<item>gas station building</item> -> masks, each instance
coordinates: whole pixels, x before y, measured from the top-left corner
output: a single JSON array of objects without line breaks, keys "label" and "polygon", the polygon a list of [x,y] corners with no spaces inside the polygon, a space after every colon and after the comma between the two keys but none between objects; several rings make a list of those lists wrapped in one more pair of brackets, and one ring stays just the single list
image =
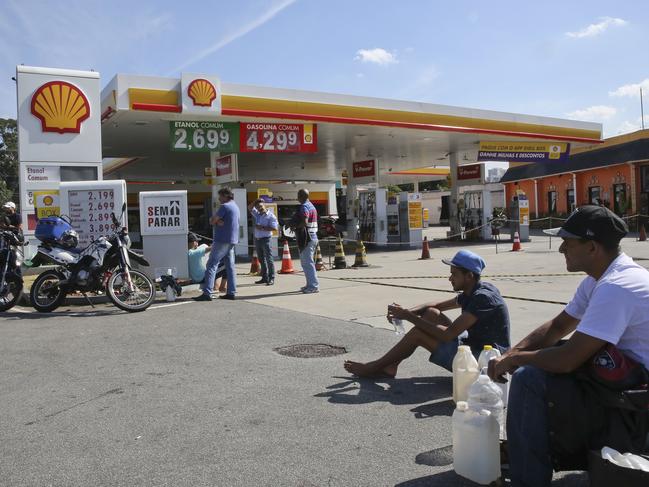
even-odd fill
[{"label": "gas station building", "polygon": [[[427,179],[451,177],[450,215],[451,233],[459,229],[458,210],[458,187],[473,182],[474,167],[490,155],[498,157],[490,160],[508,160],[513,155],[555,159],[558,165],[572,148],[601,143],[602,124],[527,115],[405,101],[225,83],[213,74],[184,73],[178,78],[117,74],[98,93],[99,73],[18,66],[17,70],[19,117],[19,154],[21,162],[21,205],[27,235],[33,226],[37,203],[33,193],[70,178],[126,181],[130,231],[137,240],[139,193],[151,191],[187,191],[188,227],[201,233],[210,231],[207,220],[217,203],[215,193],[222,184],[235,189],[235,201],[242,207],[262,194],[273,203],[280,218],[288,218],[295,207],[297,189],[307,188],[320,214],[344,216],[349,239],[361,238],[380,245],[389,243],[397,230],[401,235],[416,228],[417,195],[388,195],[382,188],[405,181],[409,171],[427,169]],[[65,103],[48,94],[45,85],[56,88],[61,82],[82,94],[89,114],[84,118],[60,110],[62,118],[78,117],[67,125],[51,126],[52,110],[39,110],[36,98],[55,108]],[[46,156],[44,149],[78,143],[87,133],[97,131],[87,143],[88,156],[69,154]],[[238,255],[247,255],[248,245],[252,244],[247,222],[242,222]],[[27,180],[27,171],[48,171],[51,179],[34,183]],[[87,169],[69,172],[69,166]]]}]

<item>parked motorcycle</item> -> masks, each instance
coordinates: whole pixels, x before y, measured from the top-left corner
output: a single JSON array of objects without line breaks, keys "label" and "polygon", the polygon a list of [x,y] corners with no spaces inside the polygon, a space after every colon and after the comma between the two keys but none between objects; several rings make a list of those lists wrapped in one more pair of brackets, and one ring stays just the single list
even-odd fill
[{"label": "parked motorcycle", "polygon": [[23,280],[20,272],[20,268],[22,256],[21,246],[22,242],[22,235],[8,230],[0,230],[0,311],[6,311],[15,306],[22,294],[23,286]]},{"label": "parked motorcycle", "polygon": [[[150,265],[143,257],[130,250],[130,239],[126,230],[112,212],[114,232],[106,238],[102,236],[83,249],[77,249],[78,239],[77,234],[67,221],[59,217],[49,217],[38,221],[42,227],[40,233],[37,225],[36,236],[41,242],[36,255],[32,261],[32,265],[53,264],[58,265],[55,269],[47,270],[40,274],[31,287],[30,296],[32,307],[41,312],[50,312],[61,305],[67,294],[76,291],[83,293],[90,292],[105,292],[114,305],[123,310],[131,312],[143,311],[151,305],[155,297],[155,286],[149,277],[139,271],[132,269],[131,260],[145,266]],[[125,204],[122,208],[121,220],[124,218]]]}]

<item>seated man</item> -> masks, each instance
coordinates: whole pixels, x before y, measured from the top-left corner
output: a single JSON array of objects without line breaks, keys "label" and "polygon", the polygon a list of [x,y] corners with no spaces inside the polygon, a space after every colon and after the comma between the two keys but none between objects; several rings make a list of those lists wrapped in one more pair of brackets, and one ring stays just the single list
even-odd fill
[{"label": "seated man", "polygon": [[[205,255],[210,251],[211,247],[205,244],[198,245],[199,240],[196,234],[190,232],[188,236],[188,265],[190,277],[193,283],[202,283],[206,272],[206,262]],[[225,264],[222,259],[218,264],[216,278],[219,288],[219,292],[225,292],[227,283],[226,278]],[[218,284],[218,279],[221,279],[220,284]]]},{"label": "seated man", "polygon": [[[489,376],[495,380],[501,380],[504,373],[513,373],[508,400],[507,431],[510,472],[513,486],[551,486],[553,466],[561,470],[585,469],[587,449],[598,449],[605,445],[618,449],[620,442],[641,449],[644,445],[649,414],[645,404],[637,414],[644,417],[637,423],[618,420],[622,414],[628,419],[630,412],[604,406],[603,402],[611,388],[600,388],[587,379],[588,364],[604,364],[612,377],[616,357],[620,353],[649,368],[649,272],[620,251],[619,243],[628,231],[626,223],[605,207],[587,205],[577,209],[560,228],[547,231],[564,239],[558,251],[563,254],[568,272],[583,272],[587,274],[566,308],[554,318],[539,327],[501,357],[489,363]],[[602,355],[603,346],[615,345],[619,351]],[[561,339],[572,333],[566,342]]]},{"label": "seated man", "polygon": [[[450,300],[423,304],[410,309],[406,309],[397,304],[388,306],[388,320],[399,319],[411,322],[414,326],[395,346],[382,357],[377,360],[363,364],[346,360],[344,366],[347,371],[361,377],[382,376],[395,377],[401,361],[408,358],[420,345],[431,352],[430,361],[448,370],[452,370],[452,362],[458,348],[460,335],[466,331],[468,336],[463,343],[470,346],[473,355],[477,358],[485,345],[491,345],[503,351],[510,347],[509,315],[507,307],[498,290],[492,284],[480,281],[480,276],[485,266],[484,260],[475,253],[462,249],[450,260],[442,260],[451,267],[450,281],[454,290],[460,293]],[[455,321],[451,321],[442,311],[461,307],[462,313]]]}]

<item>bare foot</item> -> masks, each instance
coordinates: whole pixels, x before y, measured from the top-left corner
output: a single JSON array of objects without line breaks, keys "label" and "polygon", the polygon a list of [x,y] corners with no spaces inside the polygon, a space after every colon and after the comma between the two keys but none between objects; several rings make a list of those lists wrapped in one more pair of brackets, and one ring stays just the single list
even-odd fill
[{"label": "bare foot", "polygon": [[351,361],[344,361],[344,367],[346,371],[359,377],[380,377],[395,378],[397,367],[393,364],[383,369],[378,369],[378,370],[369,363],[365,364]]}]

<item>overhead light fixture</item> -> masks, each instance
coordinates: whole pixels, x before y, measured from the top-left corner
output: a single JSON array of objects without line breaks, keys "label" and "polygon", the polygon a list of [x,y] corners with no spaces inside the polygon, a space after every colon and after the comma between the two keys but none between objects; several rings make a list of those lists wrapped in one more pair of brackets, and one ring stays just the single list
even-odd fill
[{"label": "overhead light fixture", "polygon": [[145,121],[139,120],[141,121],[136,121],[135,120],[134,125],[143,126],[147,125],[151,122],[147,121]]}]

